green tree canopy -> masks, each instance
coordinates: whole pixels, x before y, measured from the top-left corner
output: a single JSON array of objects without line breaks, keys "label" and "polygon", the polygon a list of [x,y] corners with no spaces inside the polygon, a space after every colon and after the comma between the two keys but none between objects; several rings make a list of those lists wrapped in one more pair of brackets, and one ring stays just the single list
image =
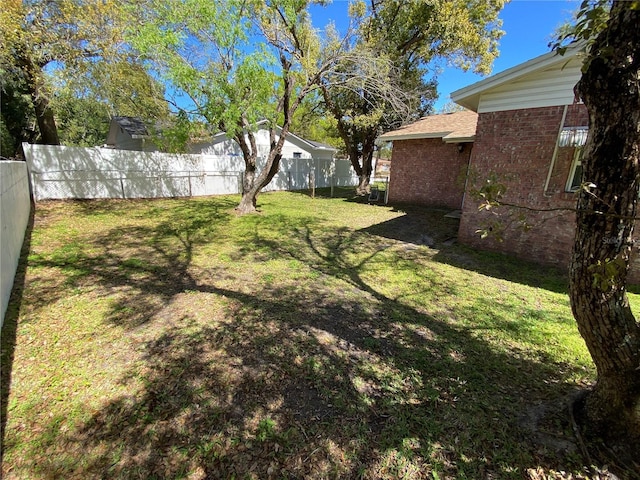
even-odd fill
[{"label": "green tree canopy", "polygon": [[[93,146],[103,144],[106,138],[112,116],[126,116],[137,117],[148,123],[148,130],[155,133],[154,125],[173,132],[180,120],[171,115],[168,102],[164,98],[164,86],[150,75],[142,64],[133,59],[129,60],[124,57],[106,62],[90,62],[52,72],[49,76],[52,84],[52,94],[50,100],[50,108],[55,112],[56,124],[62,144],[74,146]],[[168,139],[158,137],[157,143],[160,144]]]},{"label": "green tree canopy", "polygon": [[[350,47],[355,56],[347,58],[336,72],[337,77],[349,78],[363,68],[362,62],[354,62],[352,58],[365,58],[376,59],[376,88],[338,80],[334,77],[327,77],[323,91],[326,108],[334,116],[354,169],[361,179],[358,191],[364,193],[367,189],[376,137],[382,132],[412,121],[431,111],[431,106],[436,94],[436,80],[429,70],[432,61],[439,59],[466,70],[471,69],[479,73],[489,73],[491,64],[498,53],[497,46],[502,33],[498,16],[504,1],[488,1],[439,0],[434,2],[389,0],[379,0],[366,3],[361,1],[351,4],[350,13],[357,27],[356,36]],[[386,62],[386,68],[378,68]]]},{"label": "green tree canopy", "polygon": [[[334,59],[342,46],[338,43],[323,42],[317,30],[313,28],[308,11],[309,2],[302,0],[277,0],[266,2],[254,0],[226,0],[218,2],[199,0],[174,1],[150,0],[145,3],[143,23],[130,32],[131,44],[143,54],[156,73],[168,82],[176,95],[181,95],[183,101],[175,103],[192,119],[205,121],[212,129],[223,131],[240,145],[245,162],[242,200],[237,210],[244,212],[255,211],[257,193],[269,183],[278,170],[282,148],[294,114],[306,96],[314,90],[322,77],[335,63]],[[266,121],[270,131],[270,151],[262,169],[258,168],[258,153],[254,132],[259,121]],[[276,136],[276,124],[282,128]]]},{"label": "green tree canopy", "polygon": [[116,16],[121,10],[118,3],[110,0],[53,0],[44,2],[35,0],[6,0],[0,13],[0,64],[5,72],[12,77],[24,83],[31,99],[42,143],[56,144],[60,142],[52,109],[50,107],[51,85],[45,69],[49,66],[72,68],[82,63],[115,51],[120,36],[118,26],[122,24]]},{"label": "green tree canopy", "polygon": [[[163,90],[136,61],[124,41],[125,26],[135,24],[139,11],[122,8],[126,3],[109,0],[5,0],[0,15],[0,68],[3,72],[3,89],[6,84],[18,85],[30,100],[29,109],[37,127],[40,143],[58,144],[60,140],[55,116],[65,117],[64,124],[70,125],[68,119],[69,109],[62,100],[80,103],[94,100],[105,105],[108,113],[160,116],[169,114],[163,96]],[[10,106],[10,110],[23,109],[24,105],[15,103]],[[16,142],[36,140],[23,135]],[[78,118],[76,124],[81,126],[85,119]],[[76,109],[75,115],[82,114],[82,109]],[[70,136],[83,135],[79,130]],[[15,98],[8,95],[7,100],[11,102]]]}]

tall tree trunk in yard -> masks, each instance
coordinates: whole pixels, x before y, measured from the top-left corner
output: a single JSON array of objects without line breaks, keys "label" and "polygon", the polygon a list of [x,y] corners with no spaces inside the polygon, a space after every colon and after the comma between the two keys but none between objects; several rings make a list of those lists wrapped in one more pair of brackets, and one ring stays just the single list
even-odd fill
[{"label": "tall tree trunk in yard", "polygon": [[256,159],[254,155],[252,161],[245,158],[245,171],[242,180],[242,195],[240,203],[236,208],[237,211],[242,214],[249,213],[256,211],[256,201],[258,190],[255,189],[256,165]]},{"label": "tall tree trunk in yard", "polygon": [[[283,69],[282,81],[283,85],[283,93],[279,106],[283,116],[283,122],[277,139],[274,125],[270,125],[269,132],[270,141],[269,152],[265,165],[260,173],[256,176],[257,147],[255,138],[250,131],[247,136],[249,144],[242,131],[235,137],[242,150],[245,161],[246,170],[243,184],[242,198],[235,210],[241,214],[253,213],[257,211],[257,196],[264,187],[269,184],[279,170],[282,152],[286,137],[289,133],[293,114],[308,91],[307,89],[292,101],[293,91],[293,82],[290,76],[291,62],[282,54],[280,58]],[[247,122],[243,121],[243,126],[248,127]]]},{"label": "tall tree trunk in yard", "polygon": [[289,132],[289,122],[286,117],[284,125],[277,141],[274,127],[270,126],[270,144],[269,153],[264,167],[258,174],[257,167],[258,148],[254,134],[249,129],[245,135],[244,130],[250,126],[244,121],[243,126],[236,135],[235,139],[242,151],[245,164],[245,171],[243,176],[241,200],[235,210],[241,215],[251,213],[257,212],[257,196],[264,187],[269,184],[278,171],[280,164],[282,148],[284,144],[286,136]]},{"label": "tall tree trunk in yard", "polygon": [[356,194],[362,196],[369,194],[370,190],[370,175],[365,173],[364,172],[358,176],[359,178],[358,185],[356,188]]},{"label": "tall tree trunk in yard", "polygon": [[42,68],[27,57],[21,57],[19,64],[21,65],[27,79],[27,83],[34,108],[37,123],[40,134],[40,143],[47,145],[59,145],[60,141],[53,113],[49,105],[49,101],[43,79]]},{"label": "tall tree trunk in yard", "polygon": [[356,189],[356,195],[367,195],[370,191],[370,179],[372,171],[373,156],[375,148],[375,141],[378,135],[378,129],[376,124],[373,128],[360,126],[345,118],[344,114],[332,99],[327,86],[322,86],[323,98],[326,106],[336,121],[338,132],[345,145],[351,165],[359,180]]},{"label": "tall tree trunk in yard", "polygon": [[273,178],[279,170],[281,155],[272,151],[267,159],[267,163],[262,171],[260,175],[256,176],[256,170],[255,159],[253,165],[246,165],[245,173],[243,179],[243,188],[241,201],[236,208],[236,211],[241,214],[254,213],[257,211],[257,197],[260,192]]},{"label": "tall tree trunk in yard", "polygon": [[242,119],[237,133],[234,140],[238,143],[242,152],[245,165],[245,170],[242,179],[242,195],[240,203],[236,208],[236,211],[241,214],[251,213],[256,211],[256,200],[259,189],[256,189],[257,156],[258,152],[255,136],[250,129],[245,135],[244,130],[248,125],[245,119]]},{"label": "tall tree trunk in yard", "polygon": [[349,159],[351,164],[354,171],[358,177],[358,185],[356,188],[356,194],[361,195],[366,195],[369,182],[369,175],[365,173],[365,165],[361,165],[361,153],[357,147],[349,148]]},{"label": "tall tree trunk in yard", "polygon": [[372,169],[373,149],[368,150],[363,147],[363,150],[355,153],[355,160],[354,156],[350,156],[350,160],[355,172],[358,176],[359,180],[356,190],[356,195],[367,195],[370,190],[370,180]]},{"label": "tall tree trunk in yard", "polygon": [[361,156],[362,158],[362,166],[359,173],[359,184],[356,190],[357,195],[367,195],[370,191],[370,180],[373,168],[373,158],[375,147],[376,132],[368,132],[365,136],[362,146]]},{"label": "tall tree trunk in yard", "polygon": [[570,276],[570,294],[573,313],[597,369],[597,382],[587,397],[584,410],[587,433],[618,444],[624,439],[632,454],[640,455],[640,326],[631,311],[626,294],[626,283],[633,243],[633,235],[639,191],[640,168],[640,10],[633,2],[615,1],[612,7],[607,26],[597,37],[589,52],[583,75],[575,89],[589,110],[589,135],[582,162],[584,187],[579,196],[577,208],[577,227]]},{"label": "tall tree trunk in yard", "polygon": [[259,174],[257,174],[257,147],[254,136],[250,131],[247,136],[249,140],[241,133],[236,136],[236,140],[240,146],[245,160],[245,172],[243,177],[242,196],[240,203],[236,208],[236,211],[241,214],[254,213],[257,211],[257,196],[264,187],[269,184],[279,170],[282,150],[286,136],[289,132],[289,121],[285,119],[285,123],[277,140],[274,127],[270,127],[270,145],[269,154],[266,160],[266,164]]},{"label": "tall tree trunk in yard", "polygon": [[48,99],[42,95],[38,88],[32,91],[32,99],[34,106],[35,113],[40,134],[40,143],[47,145],[59,145],[60,143],[59,137],[52,109],[50,108]]}]

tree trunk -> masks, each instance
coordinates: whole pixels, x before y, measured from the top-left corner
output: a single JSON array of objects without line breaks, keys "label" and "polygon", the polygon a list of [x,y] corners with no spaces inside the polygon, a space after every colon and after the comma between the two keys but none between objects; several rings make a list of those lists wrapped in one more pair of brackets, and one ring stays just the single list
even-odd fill
[{"label": "tree trunk", "polygon": [[613,4],[608,24],[590,49],[584,73],[576,89],[589,111],[589,134],[582,161],[584,186],[579,196],[577,207],[577,227],[570,274],[570,297],[574,316],[597,369],[597,383],[585,400],[586,432],[617,444],[623,438],[632,449],[637,449],[640,441],[640,326],[632,314],[626,295],[626,283],[633,243],[633,235],[640,181],[640,28],[640,11],[633,9],[631,2],[618,1]]},{"label": "tree trunk", "polygon": [[[270,152],[263,170],[257,175],[256,154],[250,153],[245,153],[245,173],[243,177],[243,188],[241,201],[235,210],[241,214],[255,213],[257,210],[257,196],[264,187],[269,184],[280,168],[281,153],[288,130],[288,126],[281,128],[280,137],[276,143],[275,138],[275,134],[272,127],[270,134],[271,138]],[[258,151],[253,140],[251,142],[253,146],[251,152]],[[241,146],[243,153],[246,146]]]},{"label": "tree trunk", "polygon": [[370,191],[370,179],[372,172],[373,158],[375,147],[376,132],[369,131],[364,134],[364,138],[359,149],[356,147],[354,152],[351,153],[350,158],[353,167],[359,178],[359,183],[356,189],[356,195],[367,195]]},{"label": "tree trunk", "polygon": [[[283,86],[283,94],[278,106],[284,118],[277,141],[274,125],[271,125],[269,131],[270,145],[266,165],[256,178],[257,147],[254,135],[249,130],[248,135],[250,146],[245,140],[244,134],[240,133],[237,140],[242,150],[245,159],[246,171],[243,184],[243,193],[241,201],[236,210],[242,214],[257,212],[257,197],[262,188],[269,184],[279,170],[283,147],[290,128],[291,117],[307,93],[302,93],[292,104],[293,86],[291,75],[291,63],[283,53],[280,53],[280,60],[283,70],[282,78]],[[247,127],[246,119],[242,119],[242,126]]]},{"label": "tree trunk", "polygon": [[[370,190],[370,169],[366,169],[366,162],[362,157],[362,153],[357,147],[350,154],[350,161],[359,180],[356,189],[356,194],[362,196],[367,195]],[[361,165],[361,158],[363,163]]]},{"label": "tree trunk", "polygon": [[245,160],[245,171],[243,176],[242,189],[242,195],[240,203],[236,208],[236,211],[241,214],[254,213],[257,209],[257,194],[260,189],[256,189],[255,179],[256,175],[256,161],[254,156],[253,159]]},{"label": "tree trunk", "polygon": [[257,178],[255,174],[255,165],[252,173],[247,169],[244,176],[242,197],[240,202],[236,209],[240,214],[257,213],[257,196],[264,187],[269,184],[279,169],[281,154],[271,154],[264,169]]},{"label": "tree trunk", "polygon": [[60,142],[53,112],[49,106],[49,100],[37,92],[31,94],[32,95],[38,127],[40,132],[40,143],[47,145],[59,145]]},{"label": "tree trunk", "polygon": [[369,194],[370,190],[370,179],[372,171],[372,156],[373,152],[368,156],[366,152],[362,152],[362,166],[358,170],[359,183],[356,189],[356,195],[365,195]]},{"label": "tree trunk", "polygon": [[47,145],[59,145],[60,142],[53,112],[49,105],[49,101],[43,81],[41,68],[32,62],[31,58],[22,58],[21,63],[27,78],[27,83],[29,91],[34,107],[36,119],[40,135],[40,143]]},{"label": "tree trunk", "polygon": [[363,174],[359,176],[359,180],[358,185],[356,188],[356,194],[360,196],[364,196],[370,193],[370,176],[368,175]]}]

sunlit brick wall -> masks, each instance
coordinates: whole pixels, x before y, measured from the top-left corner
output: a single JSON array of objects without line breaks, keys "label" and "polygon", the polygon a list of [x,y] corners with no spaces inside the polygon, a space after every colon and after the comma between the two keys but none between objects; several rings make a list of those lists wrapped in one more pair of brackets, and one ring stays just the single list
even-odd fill
[{"label": "sunlit brick wall", "polygon": [[457,144],[448,144],[443,142],[441,138],[433,139],[394,140],[392,155],[389,194],[389,203],[407,203],[455,209],[461,208],[464,189],[464,185],[471,148],[471,144],[465,144],[463,151],[459,152]]},{"label": "sunlit brick wall", "polygon": [[[569,210],[576,206],[576,194],[565,191],[573,157],[574,149],[570,147],[558,148],[553,168],[549,176],[556,140],[562,120],[564,106],[531,109],[484,113],[479,116],[475,142],[470,162],[471,177],[465,198],[459,232],[459,241],[478,248],[514,254],[524,259],[568,269],[575,230],[575,214]],[[527,208],[499,208],[500,217],[493,212],[478,212],[478,202],[470,192],[493,176],[507,187],[503,202]],[[564,127],[587,125],[588,119],[586,109],[581,103],[568,106]],[[636,258],[632,271],[631,281],[640,282],[640,264]],[[477,231],[487,228],[497,221],[491,231],[495,234],[483,239]],[[535,212],[527,209],[548,210]],[[522,220],[528,225],[525,229]]]}]

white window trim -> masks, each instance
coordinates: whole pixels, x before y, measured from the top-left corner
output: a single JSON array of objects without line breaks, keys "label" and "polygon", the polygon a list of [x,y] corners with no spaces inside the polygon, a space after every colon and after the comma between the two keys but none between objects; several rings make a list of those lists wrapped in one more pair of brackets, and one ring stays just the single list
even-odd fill
[{"label": "white window trim", "polygon": [[577,167],[581,165],[581,161],[582,157],[583,149],[582,147],[576,147],[574,153],[571,167],[569,175],[567,181],[565,191],[570,192],[574,192],[579,189],[579,185],[574,186],[574,179],[576,172]]}]

